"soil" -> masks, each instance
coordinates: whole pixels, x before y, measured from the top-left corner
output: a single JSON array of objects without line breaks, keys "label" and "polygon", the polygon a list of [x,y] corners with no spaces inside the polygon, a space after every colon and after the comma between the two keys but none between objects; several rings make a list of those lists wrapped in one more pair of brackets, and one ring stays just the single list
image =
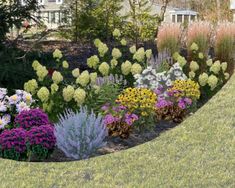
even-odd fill
[{"label": "soil", "polygon": [[[122,139],[118,137],[107,137],[106,142],[107,142],[106,146],[103,147],[97,150],[98,151],[91,156],[91,157],[95,157],[112,153],[131,148],[144,143],[152,140],[159,136],[162,133],[177,126],[178,124],[172,122],[166,121],[160,121],[152,131],[146,132],[140,134],[133,132],[128,139]],[[60,150],[57,147],[52,154],[51,157],[43,161],[44,162],[62,162],[75,161],[74,159],[66,157],[64,153]],[[36,162],[38,161],[33,161]]]}]

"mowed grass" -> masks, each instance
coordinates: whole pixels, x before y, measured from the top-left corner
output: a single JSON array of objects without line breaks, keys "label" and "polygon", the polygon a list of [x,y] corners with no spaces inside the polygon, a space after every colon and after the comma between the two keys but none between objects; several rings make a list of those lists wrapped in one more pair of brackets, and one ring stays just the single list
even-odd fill
[{"label": "mowed grass", "polygon": [[18,162],[0,159],[1,178],[0,185],[1,188],[9,187],[10,188],[56,188],[60,187],[67,188],[81,188],[85,187],[90,188],[117,188],[122,187],[139,188],[180,187],[178,188],[195,187],[203,187],[207,188],[212,187],[235,187],[235,74],[223,89],[193,116],[189,118],[176,128],[164,133],[154,140],[134,148],[124,151],[83,161],[64,163],[34,163]]}]

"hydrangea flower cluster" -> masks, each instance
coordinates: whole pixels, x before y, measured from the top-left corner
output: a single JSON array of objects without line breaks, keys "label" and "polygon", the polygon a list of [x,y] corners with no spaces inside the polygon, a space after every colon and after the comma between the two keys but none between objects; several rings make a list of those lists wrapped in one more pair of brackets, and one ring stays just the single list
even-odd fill
[{"label": "hydrangea flower cluster", "polygon": [[112,136],[118,136],[121,138],[128,138],[133,127],[134,126],[132,126],[134,122],[138,121],[139,118],[138,115],[137,115],[133,113],[129,113],[127,107],[118,105],[111,106],[110,104],[107,104],[103,106],[102,109],[104,112],[104,122],[108,129],[109,135]]},{"label": "hydrangea flower cluster", "polygon": [[136,83],[135,81],[135,86],[139,88],[148,88],[153,90],[161,86],[162,87],[163,87],[166,89],[171,86],[175,80],[186,80],[187,78],[178,62],[177,64],[174,64],[168,72],[165,71],[160,73],[156,73],[156,70],[149,66],[149,67],[142,72],[142,74],[137,74],[135,75]]},{"label": "hydrangea flower cluster", "polygon": [[33,127],[38,127],[38,126],[50,124],[47,114],[46,114],[40,109],[31,109],[27,111],[22,111],[21,113],[16,116],[14,123],[15,127],[19,127],[25,129],[25,130],[29,130]]},{"label": "hydrangea flower cluster", "polygon": [[209,87],[212,92],[214,90],[221,85],[227,80],[228,80],[230,76],[229,73],[226,72],[228,68],[228,66],[227,62],[222,62],[222,63],[218,60],[214,62],[213,61],[212,59],[208,59],[205,64],[202,59],[202,63],[199,59],[200,63],[193,61],[191,62],[189,68],[190,70],[188,76],[189,74],[189,78],[199,83],[201,87],[201,91],[203,91],[204,87]]},{"label": "hydrangea flower cluster", "polygon": [[15,116],[20,113],[20,112],[29,110],[31,106],[34,101],[32,98],[32,95],[24,91],[20,90],[16,90],[14,95],[10,96],[7,95],[7,89],[3,88],[0,88],[0,129],[4,129],[5,126],[9,124],[13,121]]}]

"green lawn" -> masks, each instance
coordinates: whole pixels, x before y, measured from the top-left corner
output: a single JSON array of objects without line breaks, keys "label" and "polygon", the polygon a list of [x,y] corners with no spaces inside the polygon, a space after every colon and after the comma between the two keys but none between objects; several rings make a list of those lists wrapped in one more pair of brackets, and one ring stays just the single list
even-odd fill
[{"label": "green lawn", "polygon": [[155,140],[134,148],[113,154],[99,157],[84,161],[65,163],[23,163],[6,160],[0,160],[1,178],[0,187],[19,188],[23,187],[42,188],[46,187],[56,188],[60,187],[67,188],[73,187],[78,188],[83,187],[96,188],[109,187],[114,188],[118,187],[142,188],[177,187],[181,188],[190,187],[203,187],[207,188],[212,187],[235,187],[235,74],[226,86],[209,102],[194,115],[176,128],[164,133]]}]

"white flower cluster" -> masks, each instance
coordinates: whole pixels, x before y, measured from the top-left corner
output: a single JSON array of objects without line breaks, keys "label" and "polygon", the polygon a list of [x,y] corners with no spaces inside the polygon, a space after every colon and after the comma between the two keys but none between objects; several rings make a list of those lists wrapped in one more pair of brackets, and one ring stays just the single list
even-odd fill
[{"label": "white flower cluster", "polygon": [[15,115],[19,113],[24,110],[29,110],[33,102],[32,95],[24,91],[20,90],[16,90],[14,95],[10,96],[7,95],[8,91],[4,88],[0,88],[0,129],[2,129],[8,124],[11,122],[11,115]]},{"label": "white flower cluster", "polygon": [[135,81],[135,86],[139,88],[148,88],[153,90],[160,87],[167,88],[173,85],[173,81],[178,80],[186,80],[187,78],[188,77],[184,74],[182,69],[179,63],[175,63],[168,72],[165,71],[160,73],[156,73],[156,69],[154,69],[150,66],[141,73],[143,74],[139,74],[135,75],[136,83]]}]

